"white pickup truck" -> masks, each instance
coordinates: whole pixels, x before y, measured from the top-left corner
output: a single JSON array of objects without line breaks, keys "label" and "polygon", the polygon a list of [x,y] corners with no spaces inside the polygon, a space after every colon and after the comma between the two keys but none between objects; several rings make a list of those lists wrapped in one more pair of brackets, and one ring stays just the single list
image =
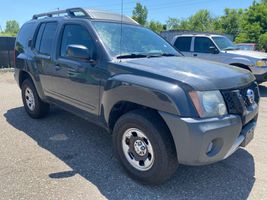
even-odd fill
[{"label": "white pickup truck", "polygon": [[259,83],[267,81],[267,53],[260,52],[254,51],[248,51],[240,50],[226,37],[221,35],[205,34],[182,34],[174,37],[171,42],[173,46],[174,46],[186,56],[198,57],[204,59],[223,63],[232,65],[250,70],[255,76],[258,82]]}]

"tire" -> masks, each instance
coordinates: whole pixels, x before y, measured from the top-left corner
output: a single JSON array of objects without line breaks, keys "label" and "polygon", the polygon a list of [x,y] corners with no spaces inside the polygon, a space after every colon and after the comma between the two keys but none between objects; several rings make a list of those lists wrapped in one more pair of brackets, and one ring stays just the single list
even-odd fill
[{"label": "tire", "polygon": [[22,98],[24,106],[25,109],[29,116],[33,118],[41,118],[45,116],[49,111],[50,107],[49,104],[46,103],[41,100],[32,81],[29,79],[27,79],[23,81],[21,89]]},{"label": "tire", "polygon": [[136,110],[125,114],[117,121],[113,130],[113,143],[115,154],[125,169],[131,177],[145,184],[160,184],[167,180],[176,170],[178,166],[178,162],[174,142],[168,129],[158,113],[152,111],[140,110]]}]

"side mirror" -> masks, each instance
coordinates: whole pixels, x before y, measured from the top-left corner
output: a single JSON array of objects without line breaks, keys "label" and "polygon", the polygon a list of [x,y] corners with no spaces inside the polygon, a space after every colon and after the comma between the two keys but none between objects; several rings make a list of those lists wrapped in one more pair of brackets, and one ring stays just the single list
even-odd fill
[{"label": "side mirror", "polygon": [[211,46],[210,48],[209,46],[209,53],[216,54],[220,53],[219,52],[219,51],[215,46]]},{"label": "side mirror", "polygon": [[91,56],[89,52],[88,48],[82,45],[76,45],[72,44],[74,45],[68,45],[67,50],[67,57],[74,58],[74,59],[91,60]]}]

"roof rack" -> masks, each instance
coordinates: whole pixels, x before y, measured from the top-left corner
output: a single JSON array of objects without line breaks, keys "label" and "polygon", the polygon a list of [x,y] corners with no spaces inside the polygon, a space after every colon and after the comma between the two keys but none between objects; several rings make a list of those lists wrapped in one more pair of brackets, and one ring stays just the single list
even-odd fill
[{"label": "roof rack", "polygon": [[53,17],[54,15],[67,14],[67,16],[72,17],[90,17],[88,13],[84,9],[80,8],[71,8],[69,9],[61,10],[44,13],[38,14],[33,15],[32,19],[37,19],[43,17]]}]

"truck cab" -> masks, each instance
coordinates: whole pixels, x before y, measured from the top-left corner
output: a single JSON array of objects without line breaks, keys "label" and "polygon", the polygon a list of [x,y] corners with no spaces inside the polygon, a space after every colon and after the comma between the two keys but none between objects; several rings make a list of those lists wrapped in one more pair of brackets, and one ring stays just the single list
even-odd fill
[{"label": "truck cab", "polygon": [[267,53],[254,51],[249,51],[241,50],[236,46],[232,42],[232,41],[225,36],[220,35],[204,34],[182,34],[174,37],[171,42],[174,46],[186,56],[192,57],[196,57],[208,60],[227,64],[239,67],[251,71],[255,76],[258,82],[259,83],[267,81]]}]

